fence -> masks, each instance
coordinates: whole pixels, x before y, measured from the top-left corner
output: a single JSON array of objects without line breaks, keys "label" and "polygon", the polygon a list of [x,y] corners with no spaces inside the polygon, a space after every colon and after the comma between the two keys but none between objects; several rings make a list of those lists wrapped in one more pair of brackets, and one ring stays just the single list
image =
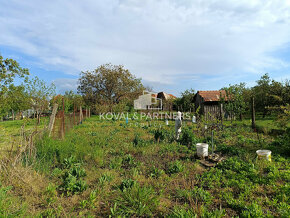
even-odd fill
[{"label": "fence", "polygon": [[57,104],[55,104],[50,118],[50,122],[48,127],[49,135],[50,136],[54,138],[56,138],[63,139],[66,133],[72,128],[76,125],[78,125],[82,123],[85,119],[91,116],[91,113],[89,108],[84,109],[83,110],[81,106],[79,109],[75,108],[73,112],[69,113],[66,113],[62,110],[57,112]]}]

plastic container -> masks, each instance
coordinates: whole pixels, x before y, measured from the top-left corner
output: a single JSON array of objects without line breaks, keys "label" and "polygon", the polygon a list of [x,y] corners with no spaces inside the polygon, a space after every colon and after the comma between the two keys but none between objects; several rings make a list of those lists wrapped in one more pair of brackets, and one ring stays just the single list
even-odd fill
[{"label": "plastic container", "polygon": [[204,158],[208,156],[208,144],[204,143],[198,143],[196,144],[197,152],[197,156],[201,158]]},{"label": "plastic container", "polygon": [[192,122],[195,123],[196,123],[196,116],[193,116],[192,118]]},{"label": "plastic container", "polygon": [[271,161],[271,151],[269,150],[257,150],[256,152],[257,154],[259,159],[264,159],[270,161]]}]

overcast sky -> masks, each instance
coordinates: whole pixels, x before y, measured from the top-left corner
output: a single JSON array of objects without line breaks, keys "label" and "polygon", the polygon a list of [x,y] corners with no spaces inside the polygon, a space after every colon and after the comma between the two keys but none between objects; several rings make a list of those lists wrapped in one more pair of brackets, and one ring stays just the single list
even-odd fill
[{"label": "overcast sky", "polygon": [[76,89],[78,76],[81,71],[92,70],[105,63],[122,64],[135,75],[142,78],[144,84],[152,86],[155,91],[165,91],[178,95],[186,89],[191,88],[198,90],[210,90],[219,89],[229,84],[244,82],[251,86],[267,71],[272,78],[282,81],[290,77],[290,0],[284,0],[159,0],[51,0],[47,1],[27,0],[0,0],[0,53],[5,57],[15,58],[23,66],[29,68],[32,75],[36,75],[45,80],[56,84],[59,91]]}]

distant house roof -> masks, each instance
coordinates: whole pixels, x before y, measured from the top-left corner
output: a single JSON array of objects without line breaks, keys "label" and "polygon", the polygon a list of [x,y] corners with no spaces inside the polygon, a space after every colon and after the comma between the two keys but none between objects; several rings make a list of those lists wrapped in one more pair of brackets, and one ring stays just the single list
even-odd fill
[{"label": "distant house roof", "polygon": [[226,96],[226,94],[225,90],[216,90],[214,91],[198,91],[196,95],[198,94],[203,98],[205,102],[215,101],[219,101],[221,100],[220,98],[221,96],[224,97]]},{"label": "distant house roof", "polygon": [[164,92],[159,92],[157,95],[158,98],[162,98],[166,100],[171,99],[176,99],[176,96],[172,95],[173,94],[168,94]]}]

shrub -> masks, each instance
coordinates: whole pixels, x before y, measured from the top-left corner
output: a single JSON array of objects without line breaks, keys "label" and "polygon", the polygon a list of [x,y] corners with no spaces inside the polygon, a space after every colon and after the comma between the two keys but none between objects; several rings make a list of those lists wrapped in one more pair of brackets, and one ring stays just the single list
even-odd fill
[{"label": "shrub", "polygon": [[191,147],[191,146],[196,144],[198,141],[194,134],[193,134],[192,130],[191,130],[187,128],[186,127],[183,131],[182,135],[179,141],[180,143],[189,147]]}]

